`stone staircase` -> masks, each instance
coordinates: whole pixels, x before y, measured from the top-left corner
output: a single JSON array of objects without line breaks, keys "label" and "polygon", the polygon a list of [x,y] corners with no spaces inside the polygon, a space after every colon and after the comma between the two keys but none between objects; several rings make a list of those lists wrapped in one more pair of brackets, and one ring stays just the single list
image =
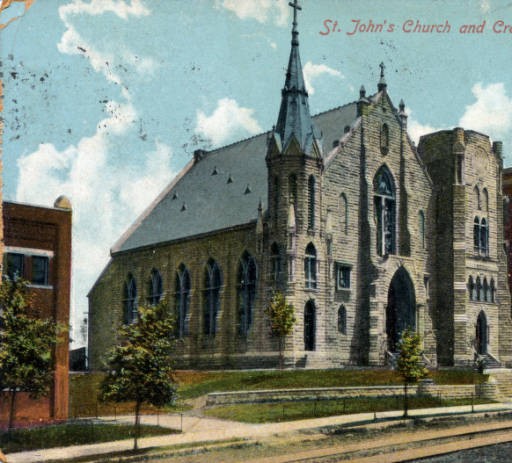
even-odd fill
[{"label": "stone staircase", "polygon": [[500,369],[495,369],[485,370],[485,373],[489,374],[491,379],[494,379],[496,383],[499,400],[506,401],[512,401],[512,369],[498,368]]}]

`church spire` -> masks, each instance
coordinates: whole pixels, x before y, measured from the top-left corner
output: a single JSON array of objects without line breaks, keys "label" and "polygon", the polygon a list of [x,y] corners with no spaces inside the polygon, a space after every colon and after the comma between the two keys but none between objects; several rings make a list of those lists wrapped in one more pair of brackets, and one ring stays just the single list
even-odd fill
[{"label": "church spire", "polygon": [[305,86],[301,63],[299,53],[299,33],[297,28],[298,24],[297,19],[297,11],[302,9],[298,4],[297,0],[288,3],[293,9],[293,20],[291,49],[284,87],[282,90],[282,96],[280,109],[277,124],[274,132],[279,135],[281,139],[281,146],[285,149],[294,137],[299,145],[302,152],[311,155],[314,142],[319,138],[313,125],[309,109],[308,96]]}]

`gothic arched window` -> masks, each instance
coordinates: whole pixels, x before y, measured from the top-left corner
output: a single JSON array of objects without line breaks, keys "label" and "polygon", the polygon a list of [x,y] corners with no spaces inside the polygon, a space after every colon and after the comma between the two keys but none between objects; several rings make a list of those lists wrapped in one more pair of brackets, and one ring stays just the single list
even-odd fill
[{"label": "gothic arched window", "polygon": [[296,210],[297,204],[297,178],[295,174],[291,174],[289,177],[288,181],[289,185],[288,184],[289,194],[289,202],[293,204],[293,205]]},{"label": "gothic arched window", "polygon": [[488,192],[486,188],[484,188],[482,192],[482,199],[481,206],[483,211],[488,212],[489,202],[489,197]]},{"label": "gothic arched window", "polygon": [[477,253],[481,252],[480,251],[480,221],[479,217],[475,216],[474,221],[473,231],[474,245],[474,251]]},{"label": "gothic arched window", "polygon": [[425,217],[424,213],[421,209],[419,212],[418,218],[419,234],[420,245],[423,250],[425,247]]},{"label": "gothic arched window", "polygon": [[468,287],[469,299],[471,300],[475,300],[476,296],[476,294],[475,290],[476,290],[473,278],[471,275],[468,280]]},{"label": "gothic arched window", "polygon": [[483,300],[486,302],[490,302],[491,299],[490,294],[490,289],[486,277],[484,277],[483,282]]},{"label": "gothic arched window", "polygon": [[344,305],[341,305],[338,310],[338,332],[345,335],[347,332],[347,324],[346,309]]},{"label": "gothic arched window", "polygon": [[381,153],[385,155],[389,152],[389,128],[387,124],[383,124],[381,127],[380,140],[380,145]]},{"label": "gothic arched window", "polygon": [[189,311],[190,301],[190,293],[191,287],[190,274],[183,263],[179,267],[176,275],[175,290],[175,303],[176,325],[176,333],[179,338],[189,334],[189,330],[188,323],[190,315]]},{"label": "gothic arched window", "polygon": [[480,224],[480,254],[484,256],[488,256],[489,254],[489,248],[488,237],[489,235],[488,230],[488,226],[487,222],[485,218],[482,218]]},{"label": "gothic arched window", "polygon": [[316,254],[316,250],[313,244],[309,243],[306,249],[304,264],[305,278],[305,284],[306,288],[313,289],[317,287],[317,280],[316,269],[317,263]]},{"label": "gothic arched window", "polygon": [[316,184],[315,178],[312,174],[308,180],[308,194],[309,198],[308,211],[308,228],[312,230],[315,226],[315,196]]},{"label": "gothic arched window", "polygon": [[482,289],[482,285],[480,277],[477,277],[476,280],[476,296],[475,300],[480,301],[483,299]]},{"label": "gothic arched window", "polygon": [[124,284],[123,293],[123,316],[125,324],[133,323],[137,318],[138,314],[137,309],[137,290],[136,281],[131,273],[127,275],[127,279]]},{"label": "gothic arched window", "polygon": [[246,336],[252,323],[254,303],[256,293],[257,269],[255,259],[246,251],[243,255],[239,264],[238,277],[238,310],[239,332],[242,336]]},{"label": "gothic arched window", "polygon": [[478,186],[475,186],[473,191],[474,203],[474,208],[477,210],[481,210],[481,203],[480,192]]},{"label": "gothic arched window", "polygon": [[496,291],[495,282],[493,278],[491,278],[490,283],[490,302],[495,303],[496,301],[496,296],[495,298]]},{"label": "gothic arched window", "polygon": [[395,235],[396,223],[395,200],[395,191],[393,179],[387,167],[383,166],[379,170],[374,179],[374,202],[377,230],[377,251],[379,255],[395,254]]},{"label": "gothic arched window", "polygon": [[271,246],[270,255],[270,261],[271,267],[270,272],[271,278],[273,282],[278,282],[280,278],[281,270],[281,256],[279,246],[275,241]]},{"label": "gothic arched window", "polygon": [[159,303],[162,297],[163,293],[162,276],[161,278],[160,272],[156,269],[152,269],[151,274],[149,281],[148,302],[151,305],[155,305]]},{"label": "gothic arched window", "polygon": [[348,201],[346,196],[344,192],[340,196],[339,205],[340,223],[341,229],[344,234],[348,233],[349,216],[348,205]]},{"label": "gothic arched window", "polygon": [[215,335],[217,328],[216,322],[218,312],[220,308],[220,290],[222,283],[221,271],[217,263],[212,259],[210,259],[207,264],[205,270],[204,310],[203,325],[203,333],[207,335]]}]

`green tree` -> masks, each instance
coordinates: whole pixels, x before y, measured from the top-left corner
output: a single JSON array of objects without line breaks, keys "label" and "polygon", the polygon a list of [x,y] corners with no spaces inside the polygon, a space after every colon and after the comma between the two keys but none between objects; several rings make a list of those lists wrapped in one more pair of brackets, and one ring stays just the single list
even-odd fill
[{"label": "green tree", "polygon": [[265,309],[265,313],[269,318],[271,326],[271,333],[279,338],[279,364],[281,370],[284,366],[284,344],[286,336],[292,333],[293,328],[296,321],[293,305],[287,303],[284,294],[277,290],[273,295],[269,304]]},{"label": "green tree", "polygon": [[134,323],[122,326],[119,331],[120,345],[114,347],[110,352],[107,359],[108,371],[100,387],[100,399],[104,401],[123,402],[133,401],[135,405],[135,414],[134,451],[138,448],[138,438],[140,434],[140,409],[142,404],[146,403],[158,407],[174,403],[176,396],[176,388],[172,375],[172,364],[174,321],[168,310],[166,302],[162,301],[157,306],[138,307],[138,317]]},{"label": "green tree", "polygon": [[425,367],[422,359],[421,338],[418,333],[409,329],[407,329],[402,332],[399,344],[399,353],[397,361],[397,370],[401,376],[404,382],[404,417],[408,417],[408,385],[417,383],[420,379],[424,378],[428,375],[428,371]]},{"label": "green tree", "polygon": [[53,378],[54,363],[53,358],[53,349],[58,339],[58,334],[64,332],[65,328],[57,324],[51,319],[42,317],[38,310],[33,307],[33,301],[26,282],[19,278],[12,280],[5,278],[0,287],[0,387],[9,391],[10,401],[8,426],[9,430],[13,428],[16,416],[16,397],[18,390],[28,393],[30,398],[36,399],[49,394]]}]

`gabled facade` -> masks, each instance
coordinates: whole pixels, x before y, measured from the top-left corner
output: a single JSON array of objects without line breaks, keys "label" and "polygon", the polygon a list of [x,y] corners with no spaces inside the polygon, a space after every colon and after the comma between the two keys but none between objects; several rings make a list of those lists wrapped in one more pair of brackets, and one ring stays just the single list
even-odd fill
[{"label": "gabled facade", "polygon": [[[164,297],[177,318],[178,362],[181,366],[204,368],[270,367],[278,365],[278,342],[270,333],[264,311],[274,290],[281,290],[296,309],[297,324],[285,344],[285,363],[291,367],[340,367],[346,365],[384,365],[393,360],[400,334],[407,326],[422,334],[426,361],[433,365],[471,365],[479,355],[492,357],[497,363],[511,364],[510,327],[510,303],[506,279],[499,277],[506,257],[499,251],[503,233],[501,211],[501,152],[491,148],[488,137],[459,129],[423,138],[418,151],[407,134],[407,117],[403,101],[396,108],[388,93],[383,63],[376,93],[368,97],[363,87],[357,101],[311,117],[300,60],[296,12],[294,8],[291,50],[277,123],[271,131],[210,152],[196,151],[194,158],[111,249],[112,258],[89,293],[89,356],[91,369],[102,368],[101,358],[114,342],[117,327],[136,318],[138,304],[154,303]],[[453,160],[464,158],[467,165],[479,156],[487,162],[475,163],[485,179],[478,185],[488,196],[486,214],[473,210],[469,192],[477,181],[467,166],[463,179]],[[494,283],[492,300],[474,301],[468,287],[471,275]],[[467,224],[478,215],[478,230]],[[437,158],[451,167],[438,166]],[[478,249],[473,234],[478,233]],[[480,149],[486,156],[473,154]]]}]

